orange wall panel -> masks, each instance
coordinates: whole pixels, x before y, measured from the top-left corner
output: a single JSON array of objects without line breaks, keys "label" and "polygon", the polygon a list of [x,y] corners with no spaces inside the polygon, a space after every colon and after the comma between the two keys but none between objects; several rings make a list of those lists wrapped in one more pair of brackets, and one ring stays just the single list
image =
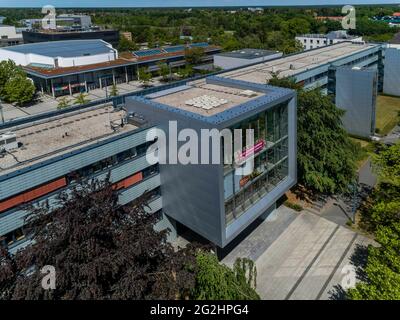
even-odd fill
[{"label": "orange wall panel", "polygon": [[0,212],[4,211],[24,203],[27,203],[33,200],[41,197],[67,185],[67,182],[65,177],[58,179],[49,183],[35,188],[29,191],[23,192],[23,193],[3,201],[0,201]]}]

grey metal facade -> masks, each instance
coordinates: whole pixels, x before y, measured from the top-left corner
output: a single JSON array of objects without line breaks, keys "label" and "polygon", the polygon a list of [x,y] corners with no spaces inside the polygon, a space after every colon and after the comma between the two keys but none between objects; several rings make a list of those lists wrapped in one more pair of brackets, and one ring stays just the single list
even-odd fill
[{"label": "grey metal facade", "polygon": [[375,121],[377,89],[377,69],[357,69],[344,67],[336,69],[336,106],[346,111],[346,112],[342,119],[344,126],[349,133],[359,137],[369,138],[375,133]]},{"label": "grey metal facade", "polygon": [[[200,129],[215,129],[222,130],[261,112],[269,109],[281,103],[288,103],[289,125],[289,173],[287,178],[251,207],[236,220],[227,226],[226,222],[224,190],[224,164],[169,164],[168,151],[166,164],[160,164],[161,191],[163,199],[163,210],[165,214],[222,248],[231,241],[253,221],[264,214],[289,188],[295,184],[297,177],[296,172],[296,96],[294,91],[290,90],[236,80],[214,77],[206,78],[207,83],[217,83],[221,85],[244,89],[251,89],[266,92],[265,96],[243,104],[215,115],[207,117],[182,110],[155,102],[145,97],[132,97],[126,99],[126,108],[131,112],[135,112],[168,134],[168,122],[174,119],[177,123],[177,130],[188,128],[195,130],[200,138]],[[185,142],[178,142],[177,149],[182,146]],[[167,139],[167,150],[170,146]]]},{"label": "grey metal facade", "polygon": [[[77,170],[129,149],[142,145],[146,142],[146,134],[150,128],[140,128],[130,132],[104,140],[73,151],[32,165],[19,170],[17,169],[8,174],[0,175],[0,201],[14,196]],[[117,182],[150,167],[145,155],[143,154],[113,166],[93,175],[88,179],[105,179],[109,174],[111,182]],[[160,174],[157,172],[145,178],[133,186],[123,189],[119,193],[119,202],[123,205],[129,203],[142,195],[147,191],[156,190],[160,185]],[[21,205],[0,213],[0,238],[24,226],[26,217],[29,212]],[[72,187],[68,185],[63,188],[34,200],[31,204],[39,204],[47,200],[51,207],[57,204],[56,196],[62,191]],[[162,198],[159,194],[150,201],[148,211],[154,213],[162,210]],[[29,240],[29,236],[20,241],[15,241],[9,248],[11,252],[23,247]],[[155,228],[171,228],[170,221],[166,218],[161,220]]]},{"label": "grey metal facade", "polygon": [[384,78],[383,93],[396,96],[400,96],[400,47],[396,48],[387,48],[385,51],[385,59]]}]

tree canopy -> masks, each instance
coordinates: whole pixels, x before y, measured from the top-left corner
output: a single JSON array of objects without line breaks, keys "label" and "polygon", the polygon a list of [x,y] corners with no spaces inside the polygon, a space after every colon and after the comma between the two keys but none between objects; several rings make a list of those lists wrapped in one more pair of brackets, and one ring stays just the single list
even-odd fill
[{"label": "tree canopy", "polygon": [[374,166],[378,175],[378,184],[362,211],[362,218],[369,231],[372,231],[379,246],[377,247],[370,246],[368,250],[367,262],[365,268],[366,279],[362,282],[358,283],[355,288],[348,290],[348,297],[351,299],[371,299],[400,300],[400,141],[397,144],[390,147],[383,147],[373,158]]},{"label": "tree canopy", "polygon": [[285,87],[297,90],[298,95],[297,99],[297,114],[298,118],[297,129],[298,182],[309,189],[324,193],[333,193],[345,191],[353,180],[356,172],[356,158],[357,148],[351,140],[342,125],[341,118],[344,112],[336,107],[330,96],[323,95],[319,88],[311,90],[304,90],[300,84],[296,83],[293,79],[287,78],[280,79],[277,74],[273,74],[269,84],[277,86]]},{"label": "tree canopy", "polygon": [[22,105],[28,102],[32,101],[35,93],[35,87],[32,80],[28,79],[26,73],[21,67],[16,65],[13,61],[10,60],[0,61],[0,97],[6,101],[12,103],[17,103],[18,105]]},{"label": "tree canopy", "polygon": [[[0,299],[61,299],[65,300],[84,299],[203,299],[208,297],[210,288],[221,288],[215,292],[214,299],[229,299],[234,296],[246,299],[258,299],[255,290],[255,267],[249,262],[237,264],[233,270],[219,263],[215,254],[210,251],[209,247],[192,244],[182,249],[173,247],[167,240],[168,230],[156,231],[154,226],[159,220],[159,214],[148,214],[147,205],[152,197],[151,193],[147,193],[132,203],[121,207],[118,203],[118,195],[114,186],[107,181],[95,181],[88,183],[80,183],[68,191],[63,192],[59,195],[55,204],[51,207],[46,203],[31,208],[26,227],[33,241],[29,246],[12,255],[0,246]],[[41,283],[44,276],[40,270],[45,266],[53,266],[56,273],[56,284],[54,290],[43,290]],[[247,278],[247,270],[252,271]]]}]

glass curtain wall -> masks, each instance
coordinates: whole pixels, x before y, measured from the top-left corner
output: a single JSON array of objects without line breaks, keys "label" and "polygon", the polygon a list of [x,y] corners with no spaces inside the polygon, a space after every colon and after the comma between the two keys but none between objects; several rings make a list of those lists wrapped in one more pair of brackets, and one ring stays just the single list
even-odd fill
[{"label": "glass curtain wall", "polygon": [[[247,150],[251,150],[251,157],[254,158],[254,169],[252,173],[248,175],[238,175],[239,168],[244,166],[245,163],[235,163],[235,158],[237,161],[237,152],[233,152],[232,165],[228,164],[224,166],[224,183],[225,203],[226,223],[229,224],[237,218],[274,188],[288,176],[288,107],[286,102],[239,123],[230,129],[242,129],[242,154]],[[245,129],[254,129],[254,146],[250,146],[246,145],[246,134]]]}]

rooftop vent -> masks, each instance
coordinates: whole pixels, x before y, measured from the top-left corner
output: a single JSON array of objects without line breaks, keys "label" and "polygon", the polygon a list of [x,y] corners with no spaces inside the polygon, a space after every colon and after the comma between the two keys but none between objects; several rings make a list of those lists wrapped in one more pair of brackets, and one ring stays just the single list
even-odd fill
[{"label": "rooftop vent", "polygon": [[0,134],[0,150],[4,150],[8,151],[13,149],[17,149],[18,147],[18,143],[16,138],[16,134],[12,132],[8,132],[6,133]]},{"label": "rooftop vent", "polygon": [[229,102],[225,99],[220,99],[216,97],[212,96],[204,95],[185,101],[185,104],[191,106],[208,110],[218,107]]}]

